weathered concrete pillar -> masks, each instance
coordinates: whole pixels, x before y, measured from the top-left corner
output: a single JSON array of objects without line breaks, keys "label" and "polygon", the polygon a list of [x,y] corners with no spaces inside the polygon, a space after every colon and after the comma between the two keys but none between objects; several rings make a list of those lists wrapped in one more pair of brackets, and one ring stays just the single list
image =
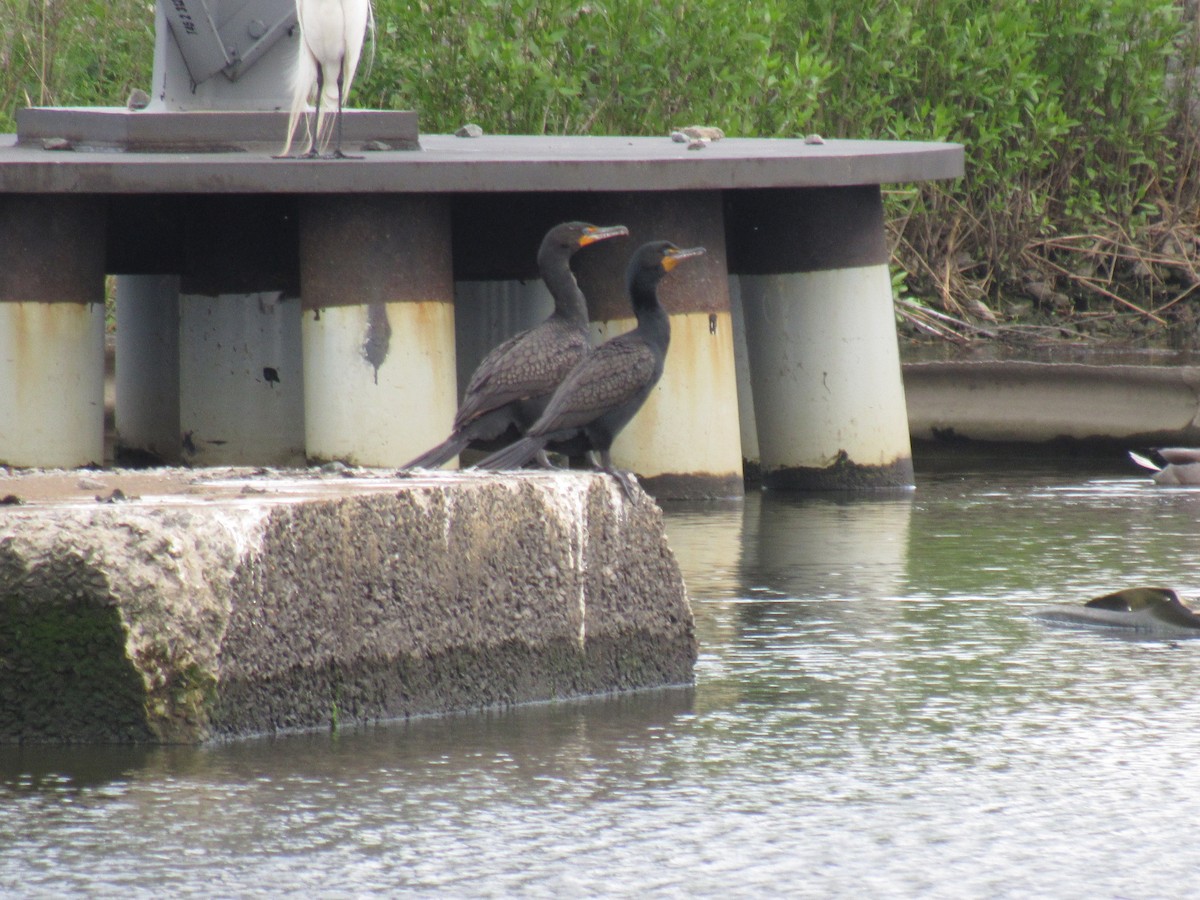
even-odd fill
[{"label": "weathered concrete pillar", "polygon": [[739,415],[739,423],[743,460],[743,473],[747,481],[758,481],[761,476],[761,457],[758,440],[757,423],[755,418],[754,401],[746,334],[745,316],[741,296],[740,278],[730,275],[729,284]]},{"label": "weathered concrete pillar", "polygon": [[663,377],[639,412],[618,437],[613,448],[614,464],[636,472],[647,490],[661,500],[742,496],[743,487],[734,354],[721,198],[718,192],[683,191],[654,194],[593,194],[587,199],[590,220],[628,226],[631,235],[620,243],[621,263],[613,266],[611,256],[597,252],[578,255],[579,282],[588,284],[589,309],[597,344],[637,325],[624,284],[624,264],[639,245],[652,240],[669,240],[681,247],[705,246],[706,255],[683,266],[660,282],[659,296],[671,319],[671,339]]},{"label": "weathered concrete pillar", "polygon": [[914,484],[904,393],[894,321],[881,195],[877,185],[857,187],[733,192],[727,206],[731,238],[730,259],[740,278],[764,485],[768,487],[817,490],[905,487]]},{"label": "weathered concrete pillar", "polygon": [[180,425],[183,459],[193,465],[296,465],[304,463],[303,379],[301,372],[300,305],[296,271],[297,235],[294,206],[289,198],[211,196],[198,199],[190,209],[180,301]]},{"label": "weathered concrete pillar", "polygon": [[169,463],[179,462],[181,457],[179,339],[179,310],[180,280],[178,275],[122,275],[116,281],[116,384],[115,419],[118,438],[118,454],[132,452]]},{"label": "weathered concrete pillar", "polygon": [[103,199],[89,196],[0,194],[0,464],[19,466],[68,467],[103,463],[103,437],[105,210]]},{"label": "weathered concrete pillar", "polygon": [[208,466],[247,464],[274,466],[303,465],[305,461],[303,376],[300,358],[301,315],[299,298],[286,298],[277,291],[240,294],[184,295],[180,309],[179,399],[183,457],[189,464]]},{"label": "weathered concrete pillar", "polygon": [[434,195],[308,196],[301,203],[300,264],[303,318],[306,448],[309,457],[380,466],[399,465],[447,436],[457,405],[449,202]]}]

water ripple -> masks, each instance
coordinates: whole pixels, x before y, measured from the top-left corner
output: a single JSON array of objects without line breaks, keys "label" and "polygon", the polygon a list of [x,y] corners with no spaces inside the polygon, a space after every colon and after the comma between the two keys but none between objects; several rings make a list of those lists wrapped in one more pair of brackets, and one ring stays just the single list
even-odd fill
[{"label": "water ripple", "polygon": [[1200,814],[1200,795],[1190,789],[1200,698],[1200,642],[1142,642],[1042,626],[1027,613],[1046,602],[1073,602],[1132,583],[1155,582],[1200,594],[1195,552],[1200,491],[1154,491],[1143,481],[993,474],[933,479],[902,499],[750,498],[744,503],[667,509],[667,528],[692,593],[702,647],[695,688],[415,722],[332,736],[312,735],[200,748],[0,748],[0,890],[17,896],[198,894],[243,897],[306,893],[352,897],[366,894],[755,896],[1178,896],[1193,881],[1200,853],[1185,837]]}]

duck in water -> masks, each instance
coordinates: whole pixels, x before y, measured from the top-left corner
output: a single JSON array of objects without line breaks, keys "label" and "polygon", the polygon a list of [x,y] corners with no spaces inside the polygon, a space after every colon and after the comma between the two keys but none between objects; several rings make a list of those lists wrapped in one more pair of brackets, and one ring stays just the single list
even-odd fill
[{"label": "duck in water", "polygon": [[1129,455],[1135,463],[1155,473],[1151,479],[1158,485],[1200,485],[1200,449],[1188,448],[1162,448],[1149,451],[1145,455],[1129,450]]}]

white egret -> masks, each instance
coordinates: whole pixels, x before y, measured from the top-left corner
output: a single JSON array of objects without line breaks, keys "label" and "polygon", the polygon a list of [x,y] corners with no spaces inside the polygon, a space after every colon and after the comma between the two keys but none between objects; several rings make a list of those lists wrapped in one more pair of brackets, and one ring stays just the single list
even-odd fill
[{"label": "white egret", "polygon": [[[306,142],[301,156],[312,158],[325,153],[336,128],[336,137],[331,158],[348,158],[341,150],[343,100],[348,96],[360,56],[367,29],[374,26],[371,0],[296,0],[300,37],[292,106],[289,118],[287,141],[281,155],[289,155],[300,119],[305,118]],[[310,124],[305,113],[311,97],[315,106],[315,126]],[[336,103],[335,123],[327,120],[328,108]]]}]

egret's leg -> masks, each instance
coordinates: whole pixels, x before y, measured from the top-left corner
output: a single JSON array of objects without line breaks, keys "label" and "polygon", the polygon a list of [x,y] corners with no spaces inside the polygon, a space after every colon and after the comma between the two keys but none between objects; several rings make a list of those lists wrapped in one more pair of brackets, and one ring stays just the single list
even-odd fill
[{"label": "egret's leg", "polygon": [[319,62],[317,66],[316,97],[316,106],[313,119],[314,125],[311,133],[312,137],[312,143],[309,150],[301,158],[317,158],[319,154],[320,135],[319,130],[321,101],[323,93],[324,75],[324,68]]},{"label": "egret's leg", "polygon": [[338,96],[337,118],[336,125],[336,145],[331,157],[341,159],[361,159],[361,156],[351,156],[344,154],[341,148],[342,142],[343,86],[344,58],[339,67],[337,80]]}]

